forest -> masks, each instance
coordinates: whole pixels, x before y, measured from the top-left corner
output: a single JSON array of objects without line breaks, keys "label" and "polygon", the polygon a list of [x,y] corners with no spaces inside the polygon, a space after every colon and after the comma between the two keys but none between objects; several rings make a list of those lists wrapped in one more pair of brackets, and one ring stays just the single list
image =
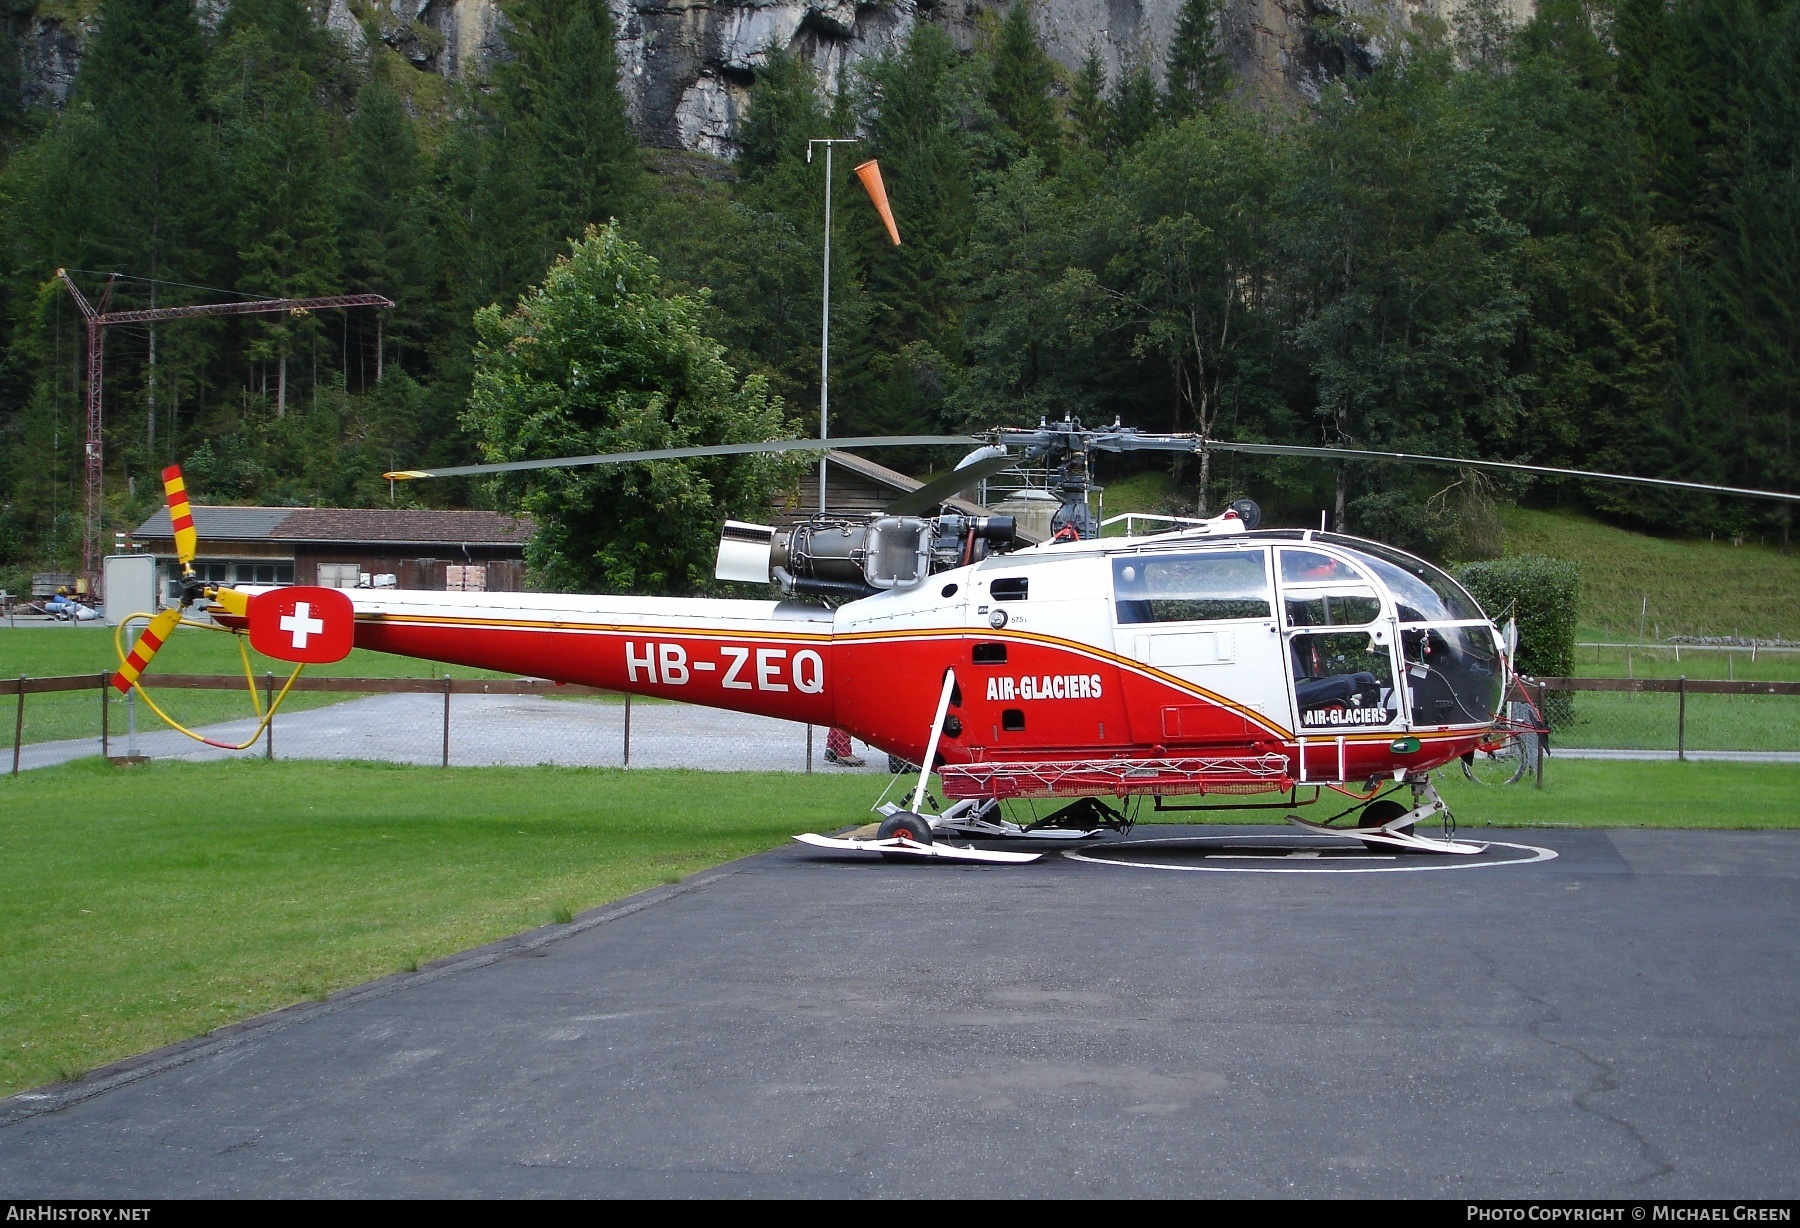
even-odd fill
[{"label": "forest", "polygon": [[[989,13],[971,50],[924,17],[895,51],[863,62],[832,95],[798,58],[772,46],[752,86],[734,162],[640,144],[622,102],[611,17],[604,0],[509,0],[506,59],[483,81],[453,83],[417,69],[374,39],[353,56],[302,0],[236,0],[207,22],[189,0],[104,0],[67,106],[26,110],[0,79],[0,579],[79,555],[82,450],[81,317],[53,275],[61,266],[114,307],[356,292],[388,295],[395,310],[201,320],[108,330],[106,542],[156,506],[156,470],[175,459],[206,502],[483,506],[508,490],[457,482],[390,487],[383,470],[482,459],[484,419],[471,411],[485,308],[490,332],[590,227],[611,225],[655,261],[649,284],[694,304],[693,327],[797,435],[817,428],[823,165],[805,157],[810,137],[860,137],[837,168],[832,299],[832,432],[841,435],[957,431],[1054,415],[1251,440],[1467,455],[1794,491],[1800,326],[1800,0],[1541,0],[1531,21],[1513,26],[1489,0],[1373,36],[1346,17],[1316,33],[1360,51],[1312,103],[1253,95],[1230,75],[1215,0],[1188,0],[1165,63],[1107,76],[1097,55],[1072,72],[1045,55],[1028,0]],[[1183,506],[1208,510],[1248,493],[1278,518],[1333,525],[1452,560],[1493,554],[1497,501],[1564,502],[1653,531],[1790,540],[1782,507],[1579,484],[1525,486],[1461,473],[1391,466],[1186,458],[1171,471]],[[892,247],[848,172],[861,157],[879,158],[905,243]],[[1171,461],[1109,461],[1101,480]],[[916,471],[945,457],[882,457]]]}]

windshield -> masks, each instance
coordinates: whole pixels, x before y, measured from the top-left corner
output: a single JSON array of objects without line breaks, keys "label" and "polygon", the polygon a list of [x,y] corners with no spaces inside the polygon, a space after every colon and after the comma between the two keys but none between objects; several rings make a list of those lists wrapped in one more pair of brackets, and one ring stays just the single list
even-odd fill
[{"label": "windshield", "polygon": [[1436,627],[1401,631],[1401,640],[1414,727],[1490,724],[1497,710],[1505,677],[1492,632],[1487,627]]},{"label": "windshield", "polygon": [[1321,533],[1314,539],[1353,549],[1393,593],[1401,623],[1465,621],[1485,618],[1478,605],[1458,583],[1442,570],[1413,556],[1375,543]]}]

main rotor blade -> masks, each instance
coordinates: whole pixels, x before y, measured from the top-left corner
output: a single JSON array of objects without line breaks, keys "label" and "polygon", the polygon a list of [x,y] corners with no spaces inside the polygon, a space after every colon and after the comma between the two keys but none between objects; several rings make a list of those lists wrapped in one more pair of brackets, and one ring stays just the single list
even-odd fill
[{"label": "main rotor blade", "polygon": [[183,476],[178,465],[171,465],[164,470],[162,475],[177,557],[184,568],[191,564],[197,552],[197,534]]},{"label": "main rotor blade", "polygon": [[1208,440],[1204,446],[1214,450],[1262,455],[1409,463],[1452,468],[1473,468],[1678,489],[1703,493],[1795,503],[1800,503],[1800,494],[1592,471],[1453,457],[1355,449],[1252,443],[1236,443]]},{"label": "main rotor blade", "polygon": [[884,512],[896,515],[912,515],[931,511],[958,492],[973,486],[987,477],[1018,465],[1025,458],[1021,455],[999,455],[980,459],[946,473],[910,492],[905,493],[886,505]]},{"label": "main rotor blade", "polygon": [[388,472],[383,477],[396,480],[478,475],[541,469],[722,456],[887,447],[965,445],[983,442],[970,436],[921,435],[909,436],[849,437],[838,439],[781,440],[613,453],[523,461]]}]

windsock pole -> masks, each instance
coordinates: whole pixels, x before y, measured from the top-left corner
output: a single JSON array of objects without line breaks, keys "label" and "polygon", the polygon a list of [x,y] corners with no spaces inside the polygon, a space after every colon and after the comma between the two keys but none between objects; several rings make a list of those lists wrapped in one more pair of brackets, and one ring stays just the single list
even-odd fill
[{"label": "windsock pole", "polygon": [[[808,141],[807,162],[812,162],[813,145],[823,145],[825,149],[825,178],[821,350],[820,441],[829,439],[829,358],[830,280],[832,227],[833,148],[838,143],[858,143],[856,138],[840,139],[816,139]],[[819,473],[819,513],[826,511],[826,499],[828,454],[821,454]]]}]

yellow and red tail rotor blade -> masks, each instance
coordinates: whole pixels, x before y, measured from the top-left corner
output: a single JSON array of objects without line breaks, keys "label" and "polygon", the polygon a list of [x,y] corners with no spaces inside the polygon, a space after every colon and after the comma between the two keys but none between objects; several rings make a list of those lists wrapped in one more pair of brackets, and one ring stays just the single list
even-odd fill
[{"label": "yellow and red tail rotor blade", "polygon": [[112,678],[112,685],[122,694],[128,693],[159,649],[180,622],[181,612],[179,608],[169,608],[156,615],[141,634],[121,667]]},{"label": "yellow and red tail rotor blade", "polygon": [[197,551],[197,535],[184,480],[179,466],[171,465],[162,472],[177,557],[184,568],[191,564]]}]

